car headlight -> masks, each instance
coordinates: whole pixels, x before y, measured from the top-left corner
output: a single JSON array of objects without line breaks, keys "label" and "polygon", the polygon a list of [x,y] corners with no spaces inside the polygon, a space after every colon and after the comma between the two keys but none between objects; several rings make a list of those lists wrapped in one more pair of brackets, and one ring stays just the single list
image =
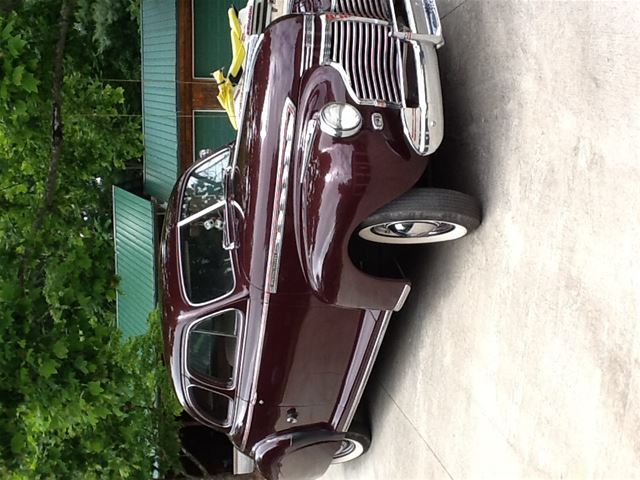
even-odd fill
[{"label": "car headlight", "polygon": [[358,110],[350,104],[342,103],[329,103],[322,108],[320,112],[320,125],[322,131],[332,136],[339,138],[344,138],[357,134],[362,125],[362,118]]}]

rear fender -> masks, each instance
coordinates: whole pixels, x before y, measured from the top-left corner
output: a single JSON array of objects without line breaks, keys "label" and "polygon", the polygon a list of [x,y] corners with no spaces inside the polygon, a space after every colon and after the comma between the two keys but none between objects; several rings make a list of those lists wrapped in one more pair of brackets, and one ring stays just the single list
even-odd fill
[{"label": "rear fender", "polygon": [[321,477],[327,470],[344,437],[344,433],[336,432],[323,426],[316,426],[269,436],[254,446],[252,454],[261,473],[267,480],[311,480]]}]

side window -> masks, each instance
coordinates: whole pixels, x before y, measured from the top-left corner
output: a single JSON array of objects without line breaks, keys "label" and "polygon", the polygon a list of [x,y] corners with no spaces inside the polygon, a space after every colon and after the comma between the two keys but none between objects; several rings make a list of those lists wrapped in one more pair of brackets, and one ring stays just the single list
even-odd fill
[{"label": "side window", "polygon": [[182,200],[181,221],[208,207],[212,206],[224,199],[224,169],[229,164],[230,152],[228,148],[217,153],[210,159],[206,161],[195,169],[187,181]]},{"label": "side window", "polygon": [[191,329],[188,340],[187,351],[187,365],[190,372],[207,377],[219,384],[227,386],[232,383],[235,363],[237,343],[236,329],[240,313],[236,310],[229,310],[220,314],[202,320]]},{"label": "side window", "polygon": [[222,426],[228,425],[231,408],[231,401],[227,397],[209,390],[195,386],[189,387],[189,395],[192,403],[196,408],[200,412],[216,424]]},{"label": "side window", "polygon": [[230,254],[223,247],[224,213],[223,206],[182,225],[180,235],[183,278],[187,297],[194,303],[203,303],[220,297],[230,292],[234,286],[234,276]]}]

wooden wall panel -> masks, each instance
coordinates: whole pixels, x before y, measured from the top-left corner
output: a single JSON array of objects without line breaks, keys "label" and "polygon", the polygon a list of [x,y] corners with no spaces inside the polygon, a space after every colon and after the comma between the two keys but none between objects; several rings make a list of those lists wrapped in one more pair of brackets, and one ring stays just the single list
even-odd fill
[{"label": "wooden wall panel", "polygon": [[218,110],[222,108],[216,98],[217,91],[213,80],[197,79],[193,78],[193,4],[191,0],[178,0],[178,44],[177,48],[178,54],[177,76],[178,88],[178,118],[179,122],[178,147],[179,162],[182,172],[191,165],[194,159],[194,130],[193,114],[194,110]]}]

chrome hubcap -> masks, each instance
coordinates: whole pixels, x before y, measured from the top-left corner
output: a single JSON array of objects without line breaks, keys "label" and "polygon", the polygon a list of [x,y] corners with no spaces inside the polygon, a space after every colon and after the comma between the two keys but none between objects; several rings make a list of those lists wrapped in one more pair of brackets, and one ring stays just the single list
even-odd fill
[{"label": "chrome hubcap", "polygon": [[339,449],[334,455],[335,460],[336,459],[350,455],[355,449],[356,447],[355,443],[348,440],[343,440]]},{"label": "chrome hubcap", "polygon": [[371,227],[371,231],[376,234],[384,237],[401,238],[422,238],[432,236],[445,234],[455,229],[455,225],[450,224],[446,222],[432,221],[400,221],[381,224]]}]

